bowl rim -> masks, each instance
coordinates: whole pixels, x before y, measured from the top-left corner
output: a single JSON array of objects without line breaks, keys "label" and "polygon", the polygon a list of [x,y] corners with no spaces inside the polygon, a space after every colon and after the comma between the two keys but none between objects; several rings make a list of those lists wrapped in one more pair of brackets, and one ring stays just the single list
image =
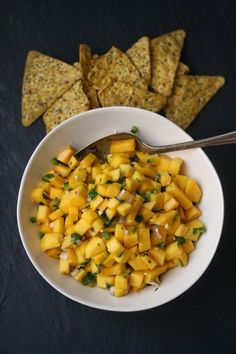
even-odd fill
[{"label": "bowl rim", "polygon": [[[16,211],[18,228],[21,240],[25,251],[34,267],[46,282],[52,286],[53,288],[66,297],[80,304],[100,310],[116,312],[135,312],[147,310],[158,307],[174,300],[188,290],[203,276],[213,259],[221,239],[224,222],[224,217],[225,207],[223,190],[221,181],[213,164],[205,152],[200,148],[196,148],[208,161],[212,171],[218,184],[220,197],[222,201],[222,216],[220,225],[218,242],[216,243],[210,258],[208,260],[204,269],[194,280],[194,282],[189,285],[182,291],[169,299],[168,297],[159,304],[150,306],[147,304],[140,306],[136,309],[131,309],[123,307],[121,308],[116,308],[109,306],[97,304],[83,299],[79,299],[68,293],[68,292],[57,285],[41,270],[39,265],[34,261],[28,248],[25,242],[20,219],[20,208],[22,200],[25,180],[33,160],[38,151],[44,143],[46,141],[59,130],[76,120],[80,120],[83,116],[96,114],[97,111],[101,112],[101,110],[105,111],[116,110],[118,109],[122,111],[143,111],[145,114],[150,113],[154,113],[140,108],[117,106],[113,106],[107,107],[98,108],[77,114],[69,118],[60,124],[47,134],[38,144],[31,155],[25,167],[20,183],[17,199]],[[156,114],[167,121],[176,128],[181,129],[185,134],[189,141],[194,140],[191,136],[173,122],[158,113],[155,113]]]}]

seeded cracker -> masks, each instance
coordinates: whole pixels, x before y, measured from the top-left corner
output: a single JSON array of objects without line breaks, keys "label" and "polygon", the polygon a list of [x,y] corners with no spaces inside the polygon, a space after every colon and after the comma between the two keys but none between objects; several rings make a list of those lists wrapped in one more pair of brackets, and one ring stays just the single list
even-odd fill
[{"label": "seeded cracker", "polygon": [[43,115],[43,119],[46,126],[47,133],[58,125],[62,122],[75,115],[82,112],[89,110],[90,106],[89,105],[89,101],[85,93],[84,93],[81,80],[80,80],[72,86],[70,90],[69,90],[51,106],[47,112]]},{"label": "seeded cracker", "polygon": [[196,116],[208,102],[215,93],[224,85],[225,81],[224,77],[220,76],[193,76],[183,75],[177,77],[176,80],[174,90],[171,96],[168,98],[167,103],[163,110],[165,111],[166,117],[184,129],[186,129]]},{"label": "seeded cracker", "polygon": [[176,72],[176,77],[183,75],[187,75],[189,73],[190,69],[187,65],[181,62],[180,61],[178,68]]},{"label": "seeded cracker", "polygon": [[117,82],[119,81],[113,83],[109,83],[105,88],[98,93],[99,99],[103,107],[108,106],[122,106],[137,107],[149,110],[154,112],[158,112],[162,109],[166,102],[166,98],[164,96],[143,90],[124,82]]},{"label": "seeded cracker", "polygon": [[132,47],[127,50],[126,53],[129,57],[133,64],[134,64],[141,74],[141,75],[146,81],[149,84],[151,80],[151,71],[150,50],[150,41],[148,37],[145,36],[140,38],[137,42],[132,45]]},{"label": "seeded cracker", "polygon": [[178,67],[179,63],[180,56],[184,41],[185,35],[185,31],[181,30],[177,30],[177,31],[166,34],[155,38],[151,40],[151,54],[152,76],[152,80],[151,85],[154,91],[167,97],[171,95],[172,89],[174,83],[176,71]]},{"label": "seeded cracker", "polygon": [[147,85],[145,81],[141,76],[137,68],[132,63],[127,55],[118,49],[113,46],[107,53],[100,57],[96,60],[95,65],[89,74],[88,78],[93,85],[94,89],[100,90],[104,88],[110,81],[119,81],[126,82],[136,87],[143,89],[147,89]]},{"label": "seeded cracker", "polygon": [[93,59],[91,54],[91,50],[89,46],[85,44],[81,44],[79,50],[80,62],[82,74],[83,85],[83,89],[88,98],[90,102],[90,108],[92,109],[100,107],[100,105],[97,97],[97,93],[96,91],[88,80],[88,75],[91,70],[93,66]]},{"label": "seeded cracker", "polygon": [[53,58],[40,53],[36,51],[30,51],[28,54],[25,68],[22,91],[22,124],[25,126],[29,126],[38,118],[62,95],[78,80],[80,76],[76,68],[59,60]]}]

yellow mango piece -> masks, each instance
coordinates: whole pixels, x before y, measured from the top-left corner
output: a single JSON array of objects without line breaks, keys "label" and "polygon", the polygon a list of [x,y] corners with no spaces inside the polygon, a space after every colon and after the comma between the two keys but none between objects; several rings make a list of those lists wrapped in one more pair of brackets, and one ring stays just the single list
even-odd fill
[{"label": "yellow mango piece", "polygon": [[58,188],[62,188],[64,187],[65,179],[58,175],[55,176],[50,179],[50,184],[55,187]]},{"label": "yellow mango piece", "polygon": [[63,217],[59,217],[59,218],[53,221],[53,232],[55,233],[59,233],[63,234],[65,229],[64,217],[63,219]]},{"label": "yellow mango piece", "polygon": [[113,254],[114,256],[118,256],[121,255],[121,254],[124,250],[124,248],[121,243],[116,239],[118,238],[112,237],[107,241],[106,246],[109,252]]},{"label": "yellow mango piece", "polygon": [[126,229],[125,228],[123,224],[117,223],[116,222],[115,229],[115,233],[114,235],[117,240],[122,243],[124,242],[124,233]]},{"label": "yellow mango piece", "polygon": [[133,271],[130,275],[129,282],[130,286],[132,286],[139,289],[142,287],[144,278],[144,272],[142,271]]},{"label": "yellow mango piece", "polygon": [[172,182],[169,186],[166,187],[166,191],[173,195],[173,196],[179,203],[184,209],[188,209],[192,207],[192,202],[186,195],[176,184]]},{"label": "yellow mango piece", "polygon": [[143,220],[141,220],[145,223],[146,223],[152,218],[153,214],[153,212],[147,208],[143,207],[142,207],[140,211],[139,210],[139,214],[143,217]]},{"label": "yellow mango piece", "polygon": [[100,264],[99,265],[103,263],[103,262],[109,255],[107,251],[102,251],[104,252],[101,252],[98,254],[92,257],[96,264]]},{"label": "yellow mango piece", "polygon": [[172,159],[171,159],[168,170],[168,173],[173,176],[177,176],[175,175],[179,174],[183,161],[182,159],[178,158],[174,158]]},{"label": "yellow mango piece", "polygon": [[182,250],[181,246],[178,245],[178,242],[174,242],[166,246],[165,252],[166,254],[166,259],[167,261],[171,260],[175,258],[178,258],[181,254]]},{"label": "yellow mango piece", "polygon": [[172,198],[167,201],[164,205],[163,207],[164,211],[168,211],[173,210],[178,208],[179,204],[176,199],[172,197]]},{"label": "yellow mango piece", "polygon": [[112,267],[106,268],[102,268],[100,274],[104,276],[113,275],[119,275],[123,273],[126,269],[125,265],[123,264],[116,263],[116,265],[115,263]]},{"label": "yellow mango piece", "polygon": [[132,210],[132,204],[131,204],[127,202],[125,202],[121,203],[117,208],[117,212],[118,211],[120,215],[125,216]]},{"label": "yellow mango piece", "polygon": [[94,211],[96,210],[103,201],[104,199],[99,195],[98,194],[95,198],[90,201],[90,208]]},{"label": "yellow mango piece", "polygon": [[188,222],[193,220],[196,219],[201,216],[202,213],[201,212],[196,206],[194,206],[186,210],[185,211],[185,222]]},{"label": "yellow mango piece", "polygon": [[87,245],[85,252],[85,256],[86,258],[90,258],[106,250],[106,246],[103,240],[104,239],[102,239],[98,237],[95,237],[91,239]]},{"label": "yellow mango piece", "polygon": [[97,286],[101,288],[105,289],[109,288],[114,285],[115,281],[115,276],[106,276],[99,274],[97,276]]},{"label": "yellow mango piece", "polygon": [[150,231],[149,228],[143,227],[139,227],[138,230],[138,235],[139,241],[138,246],[139,252],[143,252],[148,251],[151,247],[150,235]]},{"label": "yellow mango piece", "polygon": [[41,224],[39,228],[39,229],[43,234],[48,233],[52,233],[52,226],[51,228],[50,224],[46,223],[45,224]]},{"label": "yellow mango piece", "polygon": [[126,190],[132,193],[136,192],[140,185],[140,184],[141,183],[136,180],[132,178],[126,178]]},{"label": "yellow mango piece", "polygon": [[124,294],[128,292],[128,281],[127,276],[121,275],[116,275],[115,280],[115,289],[119,289],[124,291]]},{"label": "yellow mango piece", "polygon": [[130,252],[129,250],[125,250],[122,254],[118,256],[114,256],[114,260],[118,263],[127,263],[130,258]]},{"label": "yellow mango piece", "polygon": [[173,177],[172,176],[172,181],[183,191],[185,191],[185,188],[188,181],[189,177],[184,175],[179,175],[179,174],[177,175]]},{"label": "yellow mango piece", "polygon": [[111,198],[115,197],[120,193],[121,185],[118,183],[111,183],[113,184],[108,184],[107,187],[105,195],[106,197]]},{"label": "yellow mango piece", "polygon": [[103,265],[106,267],[111,267],[115,262],[114,256],[113,254],[109,254],[109,256],[103,261]]},{"label": "yellow mango piece", "polygon": [[78,209],[78,208],[74,206],[70,206],[72,207],[69,207],[68,213],[68,217],[73,221],[77,221],[79,216]]},{"label": "yellow mango piece", "polygon": [[52,198],[52,200],[56,198],[60,200],[61,200],[63,190],[59,188],[52,187],[50,188],[50,192],[49,196],[51,200]]},{"label": "yellow mango piece", "polygon": [[79,163],[77,159],[76,160],[75,156],[71,156],[71,157],[68,162],[68,166],[69,166],[71,170],[73,170],[77,167]]},{"label": "yellow mango piece", "polygon": [[62,274],[69,274],[70,270],[70,266],[68,260],[67,260],[60,258],[59,263],[59,272]]},{"label": "yellow mango piece", "polygon": [[65,214],[63,210],[59,208],[60,209],[58,209],[53,212],[49,214],[49,219],[52,221],[57,219]]},{"label": "yellow mango piece", "polygon": [[157,262],[151,257],[147,254],[143,254],[145,255],[141,256],[142,261],[147,265],[148,269],[152,269],[156,267],[157,266]]},{"label": "yellow mango piece", "polygon": [[71,169],[69,167],[62,165],[55,165],[54,167],[54,171],[60,175],[61,176],[65,178],[65,177],[69,177],[67,176],[71,173]]},{"label": "yellow mango piece", "polygon": [[106,197],[106,193],[108,186],[107,184],[101,184],[97,185],[96,189],[98,194],[102,196],[102,197]]},{"label": "yellow mango piece", "polygon": [[43,205],[39,205],[38,208],[37,212],[36,217],[37,222],[41,223],[45,223],[48,222],[48,218],[50,213],[50,210],[48,206]]},{"label": "yellow mango piece", "polygon": [[90,153],[86,155],[80,162],[80,166],[83,168],[87,167],[91,167],[95,161],[96,160],[96,156],[94,154]]},{"label": "yellow mango piece", "polygon": [[34,188],[31,193],[31,197],[34,202],[38,204],[40,203],[44,203],[42,204],[46,205],[48,204],[48,200],[43,197],[44,189],[43,187],[36,187],[38,188]]},{"label": "yellow mango piece", "polygon": [[152,257],[157,263],[159,265],[163,265],[165,260],[165,251],[163,249],[156,247],[155,248],[151,248],[149,251],[149,253]]},{"label": "yellow mango piece", "polygon": [[102,218],[98,217],[92,224],[93,232],[94,230],[95,235],[101,230],[102,230],[104,226],[104,222]]},{"label": "yellow mango piece", "polygon": [[112,182],[117,182],[119,180],[120,176],[120,168],[119,168],[112,170],[108,172],[109,180],[114,181]]},{"label": "yellow mango piece", "polygon": [[75,232],[76,232],[82,236],[90,229],[91,225],[92,224],[88,224],[85,220],[81,218],[75,225],[74,228]]},{"label": "yellow mango piece", "polygon": [[130,160],[128,154],[122,153],[116,153],[109,157],[109,154],[108,156],[108,160],[110,165],[111,165],[113,169],[120,168],[118,167],[122,164],[129,164],[130,162]]},{"label": "yellow mango piece", "polygon": [[81,218],[86,221],[87,224],[91,225],[98,216],[96,212],[91,209],[87,209],[82,213]]},{"label": "yellow mango piece", "polygon": [[129,260],[128,263],[134,270],[144,270],[148,269],[147,265],[144,263],[141,257],[142,256],[137,256],[136,258],[132,259]]},{"label": "yellow mango piece", "polygon": [[124,234],[123,238],[124,246],[127,248],[131,248],[138,244],[139,240],[138,238],[138,234],[136,230],[135,232],[128,232],[128,234]]},{"label": "yellow mango piece", "polygon": [[57,160],[58,160],[66,164],[67,164],[70,159],[72,156],[73,154],[74,156],[75,150],[70,146],[68,146],[68,147],[61,151],[57,156]]},{"label": "yellow mango piece", "polygon": [[171,159],[168,157],[164,155],[161,155],[160,154],[158,163],[157,168],[157,172],[164,171],[168,172],[169,171],[169,167],[171,162]]},{"label": "yellow mango piece", "polygon": [[192,252],[195,248],[194,244],[193,244],[192,240],[188,239],[186,241],[182,246],[183,249],[187,254]]},{"label": "yellow mango piece", "polygon": [[120,173],[123,177],[124,176],[128,178],[131,178],[132,177],[134,172],[134,168],[129,164],[122,164],[119,166],[120,172]]},{"label": "yellow mango piece", "polygon": [[117,214],[117,210],[115,209],[107,208],[106,210],[106,214],[109,220],[110,220]]},{"label": "yellow mango piece", "polygon": [[42,250],[44,251],[49,249],[54,248],[60,247],[61,244],[62,234],[58,233],[46,233],[42,238],[40,241],[40,245]]},{"label": "yellow mango piece", "polygon": [[185,192],[186,194],[193,202],[198,203],[200,201],[202,193],[200,188],[198,184],[192,179],[190,178],[189,177],[185,187]]},{"label": "yellow mango piece", "polygon": [[52,248],[45,251],[45,253],[49,256],[53,258],[57,258],[55,259],[59,258],[60,252],[61,254],[61,250],[58,246],[57,248]]},{"label": "yellow mango piece", "polygon": [[69,265],[74,267],[78,265],[78,260],[75,252],[74,249],[70,248],[68,248],[67,251],[67,258]]},{"label": "yellow mango piece", "polygon": [[135,151],[135,148],[136,144],[135,139],[128,139],[124,140],[116,140],[112,141],[110,148],[110,152],[111,154],[123,152],[130,152]]}]

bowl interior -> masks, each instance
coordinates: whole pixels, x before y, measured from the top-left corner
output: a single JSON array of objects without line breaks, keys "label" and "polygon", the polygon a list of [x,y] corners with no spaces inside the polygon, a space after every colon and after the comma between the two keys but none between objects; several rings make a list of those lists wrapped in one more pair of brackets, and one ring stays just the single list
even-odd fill
[{"label": "bowl interior", "polygon": [[224,210],[222,188],[215,170],[209,159],[201,149],[193,149],[171,153],[167,155],[184,158],[185,164],[185,173],[197,180],[203,191],[203,196],[199,206],[202,211],[202,219],[208,231],[199,239],[196,250],[190,256],[188,267],[173,269],[163,276],[160,288],[155,292],[153,287],[149,287],[137,293],[133,293],[121,298],[116,298],[110,295],[108,291],[97,288],[88,288],[78,283],[70,277],[59,275],[57,268],[58,261],[47,256],[40,250],[37,226],[29,222],[29,217],[35,214],[35,206],[30,199],[30,193],[45,171],[50,168],[50,159],[66,146],[71,145],[76,148],[80,148],[101,137],[111,134],[115,131],[124,131],[129,132],[133,124],[139,128],[139,136],[148,143],[155,145],[186,141],[191,139],[184,131],[160,115],[140,109],[121,107],[112,107],[108,108],[102,108],[83,113],[66,121],[45,137],[35,150],[24,172],[19,193],[17,211],[18,225],[22,241],[26,251],[34,266],[45,279],[49,283],[60,292],[71,299],[86,305],[106,310],[121,311],[133,311],[142,310],[158,306],[173,299],[181,294],[194,284],[207,268],[216,250],[221,234]]}]

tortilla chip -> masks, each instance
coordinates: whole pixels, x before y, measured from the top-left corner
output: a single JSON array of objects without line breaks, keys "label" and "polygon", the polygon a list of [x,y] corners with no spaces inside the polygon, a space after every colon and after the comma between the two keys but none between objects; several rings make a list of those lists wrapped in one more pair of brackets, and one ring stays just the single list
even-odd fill
[{"label": "tortilla chip", "polygon": [[147,85],[145,81],[141,76],[137,69],[132,63],[126,54],[113,46],[107,53],[97,59],[95,65],[89,74],[88,78],[93,85],[94,89],[100,90],[104,88],[111,81],[121,81],[126,82],[136,87],[143,89],[147,89]]},{"label": "tortilla chip", "polygon": [[181,62],[180,61],[178,68],[176,72],[176,77],[183,75],[187,75],[189,73],[190,69],[187,65]]},{"label": "tortilla chip", "polygon": [[148,37],[145,36],[140,38],[137,42],[132,45],[132,47],[127,50],[126,53],[129,57],[132,62],[136,67],[139,71],[141,75],[146,81],[149,84],[151,80],[151,70],[150,49],[150,41]]},{"label": "tortilla chip", "polygon": [[90,109],[100,108],[100,104],[97,95],[97,91],[96,91],[88,80],[83,80],[83,89],[89,100],[90,104]]},{"label": "tortilla chip", "polygon": [[224,85],[225,81],[224,77],[220,76],[193,76],[184,75],[176,77],[175,87],[171,97],[168,98],[167,103],[163,110],[166,114],[166,117],[184,129],[186,129],[196,116],[208,102],[215,93]]},{"label": "tortilla chip", "polygon": [[40,53],[36,51],[30,51],[28,54],[25,68],[22,91],[22,124],[25,126],[29,126],[39,117],[62,95],[79,79],[79,73],[73,66],[56,59]]},{"label": "tortilla chip", "polygon": [[108,106],[124,106],[137,107],[149,110],[154,112],[158,112],[162,109],[166,102],[166,98],[164,96],[143,90],[133,86],[125,82],[116,81],[118,82],[112,82],[108,84],[105,88],[98,93],[99,98],[100,102],[103,107]]},{"label": "tortilla chip", "polygon": [[91,64],[92,55],[91,54],[91,50],[89,46],[85,44],[80,44],[79,52],[81,68],[83,77],[85,79],[87,79],[88,74],[92,67]]},{"label": "tortilla chip", "polygon": [[178,67],[179,63],[180,56],[184,41],[185,35],[185,31],[181,30],[177,30],[177,31],[166,34],[155,38],[151,40],[151,54],[152,76],[152,80],[151,85],[154,91],[168,97],[171,95],[172,90],[174,83],[176,71]]},{"label": "tortilla chip", "polygon": [[43,118],[44,122],[46,126],[46,131],[48,132],[64,121],[73,116],[79,113],[89,110],[90,106],[89,105],[89,101],[83,90],[82,84],[81,80],[77,81],[70,89],[49,108],[47,112],[44,113]]}]

